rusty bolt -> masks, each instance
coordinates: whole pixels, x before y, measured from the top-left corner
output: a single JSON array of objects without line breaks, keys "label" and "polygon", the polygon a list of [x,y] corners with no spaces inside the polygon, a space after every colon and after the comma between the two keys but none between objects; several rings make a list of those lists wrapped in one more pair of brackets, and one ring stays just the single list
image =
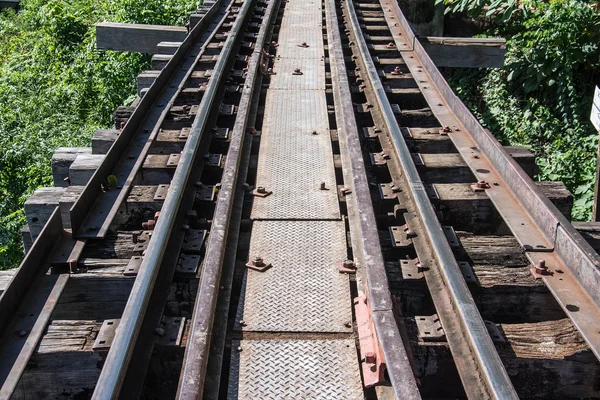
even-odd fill
[{"label": "rusty bolt", "polygon": [[155,226],[156,222],[157,221],[152,220],[148,220],[148,221],[142,223],[142,228],[145,230],[153,230]]},{"label": "rusty bolt", "polygon": [[240,346],[238,346],[236,350],[239,352],[243,351],[242,350],[242,347]]},{"label": "rusty bolt", "polygon": [[318,133],[315,129],[313,132],[312,130],[312,135],[318,135]]},{"label": "rusty bolt", "polygon": [[545,260],[541,259],[535,267],[537,273],[544,275],[545,274],[548,272],[548,268],[546,265]]},{"label": "rusty bolt", "polygon": [[298,45],[298,47],[307,48],[309,47],[306,42],[302,42],[302,43]]},{"label": "rusty bolt", "polygon": [[417,236],[416,232],[413,230],[409,228],[408,228],[405,232],[407,238],[413,238]]},{"label": "rusty bolt", "polygon": [[344,187],[340,189],[341,194],[344,195],[344,196],[349,194],[352,193],[351,189],[346,187]]},{"label": "rusty bolt", "polygon": [[546,265],[544,258],[543,260],[539,260],[538,264],[531,268],[530,269],[531,274],[532,274],[535,279],[542,279],[544,275],[545,276],[549,275],[553,275],[553,274]]},{"label": "rusty bolt", "polygon": [[438,134],[444,135],[451,132],[452,130],[449,126],[445,126],[437,132],[440,133]]},{"label": "rusty bolt", "polygon": [[396,66],[392,72],[390,73],[393,75],[401,75],[403,74],[400,69],[400,66]]},{"label": "rusty bolt", "polygon": [[365,355],[365,361],[366,363],[370,363],[372,364],[376,362],[376,358],[375,353],[371,352],[367,352]]},{"label": "rusty bolt", "polygon": [[325,182],[321,182],[320,185],[320,190],[327,190],[326,184]]},{"label": "rusty bolt", "polygon": [[246,326],[246,322],[244,320],[240,320],[239,322],[241,326]]},{"label": "rusty bolt", "polygon": [[264,263],[263,258],[259,256],[255,256],[252,261],[252,264],[255,266],[259,267],[263,265]]},{"label": "rusty bolt", "polygon": [[481,180],[476,183],[471,185],[472,190],[476,192],[481,191],[483,191],[490,188],[490,184],[487,182],[483,180]]},{"label": "rusty bolt", "polygon": [[392,42],[390,42],[387,44],[387,48],[394,48],[395,46],[396,45]]},{"label": "rusty bolt", "polygon": [[261,186],[258,186],[256,190],[258,194],[259,193],[262,194],[266,193],[266,191],[265,187]]},{"label": "rusty bolt", "polygon": [[301,68],[295,68],[293,74],[294,75],[301,75],[303,74],[300,69]]}]

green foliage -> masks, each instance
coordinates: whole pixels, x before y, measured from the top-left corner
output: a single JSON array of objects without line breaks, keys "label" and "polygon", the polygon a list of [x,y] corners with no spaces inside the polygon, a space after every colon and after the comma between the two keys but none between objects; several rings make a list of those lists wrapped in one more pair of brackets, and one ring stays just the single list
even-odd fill
[{"label": "green foliage", "polygon": [[[549,1],[535,0],[521,2],[478,0],[460,0],[452,3],[450,10],[461,10],[471,3],[478,3],[471,9],[474,15],[493,14],[497,16],[498,24],[486,34],[493,36],[503,36],[508,40],[505,67],[497,70],[472,70],[448,71],[451,84],[486,126],[506,144],[527,146],[536,154],[540,171],[539,178],[543,180],[562,180],[576,197],[572,218],[579,220],[589,219],[592,205],[598,135],[589,121],[594,85],[600,69],[600,14],[593,4],[580,0]],[[506,11],[514,9],[507,17]]]},{"label": "green foliage", "polygon": [[149,67],[149,55],[95,51],[95,23],[103,21],[161,24],[183,24],[198,4],[183,0],[67,0],[22,0],[19,13],[7,8],[0,13],[0,150],[0,259],[0,268],[17,266],[22,256],[20,229],[25,222],[23,203],[36,188],[52,185],[50,162],[53,151],[60,146],[87,146],[95,129],[111,127],[113,109],[125,102],[135,91],[135,77],[140,71]]}]

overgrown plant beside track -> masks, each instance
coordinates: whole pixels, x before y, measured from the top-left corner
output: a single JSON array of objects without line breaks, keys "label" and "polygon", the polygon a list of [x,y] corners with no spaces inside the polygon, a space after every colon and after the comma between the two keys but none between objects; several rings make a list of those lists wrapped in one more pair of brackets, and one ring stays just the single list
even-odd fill
[{"label": "overgrown plant beside track", "polygon": [[439,0],[444,2],[449,12],[466,12],[477,18],[492,18],[495,23],[485,32],[485,36],[501,36],[507,38],[507,54],[504,68],[491,70],[450,70],[444,71],[454,89],[484,124],[506,145],[525,145],[536,154],[540,169],[539,180],[562,180],[576,197],[572,217],[576,220],[590,219],[593,194],[598,134],[589,121],[594,86],[600,83],[600,9],[597,2],[578,0],[461,0],[455,1]]},{"label": "overgrown plant beside track", "polygon": [[17,266],[23,255],[20,231],[25,222],[23,203],[36,188],[52,185],[50,158],[58,146],[87,146],[95,129],[111,127],[114,108],[132,101],[135,93],[136,76],[141,70],[149,68],[149,55],[95,50],[95,23],[103,21],[173,25],[183,25],[200,2],[180,0],[102,0],[98,1],[84,0],[59,1],[21,0],[19,13],[9,8],[0,14],[0,269]]}]

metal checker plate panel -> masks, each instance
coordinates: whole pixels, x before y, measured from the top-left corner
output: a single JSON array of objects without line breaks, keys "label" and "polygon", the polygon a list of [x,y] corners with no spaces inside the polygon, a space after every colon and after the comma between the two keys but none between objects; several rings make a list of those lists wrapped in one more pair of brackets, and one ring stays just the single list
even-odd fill
[{"label": "metal checker plate panel", "polygon": [[[324,56],[322,24],[322,10],[320,4],[314,1],[307,2],[290,2],[286,3],[285,12],[281,24],[281,28],[278,37],[278,45],[277,54],[283,58],[308,58],[319,59]],[[297,46],[305,41],[309,47],[304,49]]]},{"label": "metal checker plate panel", "polygon": [[228,396],[228,400],[247,399],[304,399],[353,400],[364,399],[356,354],[354,340],[259,340],[253,341],[245,340],[240,342],[234,341],[233,348],[242,347],[242,352],[232,351]]},{"label": "metal checker plate panel", "polygon": [[[268,190],[273,190],[272,194],[264,198],[255,198],[251,218],[256,219],[339,219],[340,215],[331,144],[326,109],[326,100],[324,94],[314,91],[295,92],[284,90],[268,91],[257,169],[257,186],[263,186]],[[327,190],[320,190],[320,182],[325,182]],[[317,131],[318,135],[313,135],[312,131]]]},{"label": "metal checker plate panel", "polygon": [[337,264],[347,258],[344,222],[340,221],[254,221],[249,256],[259,255],[267,262],[272,264],[271,268],[263,272],[248,269],[239,307],[238,320],[244,319],[243,331],[306,332],[352,332],[344,324],[351,321],[351,301],[348,275],[338,273]]},{"label": "metal checker plate panel", "polygon": [[[325,61],[321,58],[315,59],[303,58],[283,58],[275,60],[273,70],[277,74],[273,76],[268,90],[280,90],[284,89],[297,91],[304,90],[318,90],[321,97],[325,98]],[[294,75],[293,73],[296,68],[301,69],[302,75]],[[304,49],[297,48],[299,52]]]},{"label": "metal checker plate panel", "polygon": [[[272,76],[269,89],[311,90],[325,90],[325,69],[320,6],[315,3],[308,7],[300,3],[289,2],[286,6],[286,10],[282,21],[280,33],[278,39],[279,46],[277,50],[277,57],[273,67],[276,75]],[[300,68],[303,75],[292,75],[295,68]],[[297,45],[305,41],[310,47],[302,48]]]}]

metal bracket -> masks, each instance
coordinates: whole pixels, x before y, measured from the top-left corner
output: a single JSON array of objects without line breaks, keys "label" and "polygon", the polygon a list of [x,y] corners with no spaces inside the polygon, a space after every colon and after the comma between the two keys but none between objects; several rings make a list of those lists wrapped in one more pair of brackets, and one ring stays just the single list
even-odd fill
[{"label": "metal bracket", "polygon": [[421,154],[419,153],[412,153],[413,163],[414,161],[415,166],[419,167],[420,166],[424,166],[425,164]]},{"label": "metal bracket", "polygon": [[133,254],[136,255],[142,255],[143,252],[147,249],[148,245],[149,242],[152,235],[152,231],[142,231],[141,234],[135,236],[137,236],[134,242],[135,244],[133,250]]},{"label": "metal bracket", "polygon": [[96,339],[92,348],[95,351],[108,351],[110,348],[114,339],[116,330],[120,323],[121,319],[112,319],[103,321],[102,325],[97,335]]},{"label": "metal bracket", "polygon": [[374,153],[370,153],[370,160],[372,165],[375,166],[385,166],[390,158],[390,156],[386,153],[382,151],[383,152]]},{"label": "metal bracket", "polygon": [[459,261],[458,264],[464,277],[466,283],[476,284],[480,284],[474,272],[472,267],[469,262],[465,261]]},{"label": "metal bracket", "polygon": [[210,167],[221,167],[222,163],[223,155],[219,154],[208,153],[204,155],[205,165],[205,166]]},{"label": "metal bracket", "polygon": [[180,346],[182,341],[186,318],[182,317],[163,317],[158,328],[154,331],[157,333],[158,337],[155,344],[162,346]]},{"label": "metal bracket", "polygon": [[181,156],[180,152],[176,154],[170,154],[166,164],[167,168],[168,167],[176,168],[180,160]]},{"label": "metal bracket", "polygon": [[192,128],[182,128],[179,135],[178,136],[179,139],[188,139],[191,129]]},{"label": "metal bracket", "polygon": [[412,280],[419,280],[425,278],[423,273],[424,269],[423,266],[417,258],[409,260],[399,260],[401,273],[403,281]]},{"label": "metal bracket", "polygon": [[363,372],[364,386],[368,388],[381,383],[385,381],[384,373],[386,366],[383,352],[379,344],[375,328],[371,316],[371,312],[365,296],[361,296],[354,299],[354,303],[358,333],[360,345],[360,353],[362,370]]},{"label": "metal bracket", "polygon": [[415,231],[409,227],[408,222],[406,225],[398,226],[389,226],[389,232],[393,247],[408,247],[413,245],[412,238],[416,237],[417,235]]},{"label": "metal bracket", "polygon": [[140,256],[133,256],[130,260],[123,273],[124,276],[137,276],[140,267],[142,262],[142,257]]},{"label": "metal bracket", "polygon": [[162,184],[158,186],[153,198],[154,201],[164,201],[166,198],[170,185],[168,184]]},{"label": "metal bracket", "polygon": [[226,104],[221,104],[219,108],[219,114],[222,116],[232,116],[235,112],[235,107],[234,105]]},{"label": "metal bracket", "polygon": [[430,316],[416,316],[415,319],[420,338],[425,341],[444,341],[446,337],[445,333],[440,320],[437,314],[434,314]]},{"label": "metal bracket", "polygon": [[504,335],[501,331],[499,327],[494,322],[490,321],[484,320],[485,325],[491,338],[493,342],[498,343],[506,343],[506,340]]},{"label": "metal bracket", "polygon": [[181,249],[183,251],[190,254],[201,254],[201,250],[207,235],[207,231],[200,229],[189,229],[186,233],[184,237],[183,242]]},{"label": "metal bracket", "polygon": [[229,128],[213,128],[212,133],[213,131],[213,137],[221,140],[225,140],[229,139],[229,135],[230,131]]},{"label": "metal bracket", "polygon": [[196,274],[200,266],[201,258],[199,254],[189,254],[181,253],[176,267],[176,271],[181,274]]},{"label": "metal bracket", "polygon": [[381,130],[375,127],[367,127],[363,128],[363,136],[368,139],[375,139],[377,138],[379,133],[381,133]]},{"label": "metal bracket", "polygon": [[395,199],[397,198],[397,190],[394,190],[396,187],[393,182],[389,183],[383,183],[378,185],[379,189],[380,197],[382,200],[386,200]]},{"label": "metal bracket", "polygon": [[460,242],[452,226],[442,226],[443,230],[446,237],[451,247],[460,247]]},{"label": "metal bracket", "polygon": [[204,185],[197,191],[196,198],[199,201],[214,201],[216,196],[216,187],[213,185]]}]

